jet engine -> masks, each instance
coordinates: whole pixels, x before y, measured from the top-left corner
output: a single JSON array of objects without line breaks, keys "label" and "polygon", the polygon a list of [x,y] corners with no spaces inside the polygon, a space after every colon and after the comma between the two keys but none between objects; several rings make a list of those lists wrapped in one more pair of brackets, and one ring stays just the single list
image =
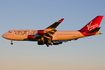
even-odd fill
[{"label": "jet engine", "polygon": [[63,43],[59,41],[53,41],[53,45],[58,45]]},{"label": "jet engine", "polygon": [[26,38],[30,39],[34,39],[34,35],[28,35],[28,37]]},{"label": "jet engine", "polygon": [[44,30],[38,30],[37,33],[38,35],[42,35],[46,33],[45,32]]},{"label": "jet engine", "polygon": [[28,37],[26,38],[30,39],[34,39],[39,37],[41,35],[34,34],[36,35],[28,35]]},{"label": "jet engine", "polygon": [[44,42],[42,41],[38,41],[38,45],[44,45]]}]

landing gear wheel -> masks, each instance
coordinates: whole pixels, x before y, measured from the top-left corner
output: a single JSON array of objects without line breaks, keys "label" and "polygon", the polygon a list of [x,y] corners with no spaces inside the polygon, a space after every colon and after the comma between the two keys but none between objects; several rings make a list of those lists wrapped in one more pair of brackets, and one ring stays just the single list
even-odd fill
[{"label": "landing gear wheel", "polygon": [[13,45],[13,43],[10,44]]},{"label": "landing gear wheel", "polygon": [[47,47],[49,47],[49,44],[46,43]]},{"label": "landing gear wheel", "polygon": [[11,45],[13,45],[13,41],[11,39]]},{"label": "landing gear wheel", "polygon": [[51,44],[50,44],[51,46],[53,45]]}]

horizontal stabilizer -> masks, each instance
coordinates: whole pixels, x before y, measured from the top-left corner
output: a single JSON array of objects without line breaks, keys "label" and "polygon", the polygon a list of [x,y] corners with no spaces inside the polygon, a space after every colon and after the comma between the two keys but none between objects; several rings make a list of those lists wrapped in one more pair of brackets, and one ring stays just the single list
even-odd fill
[{"label": "horizontal stabilizer", "polygon": [[94,33],[99,31],[100,29],[100,27],[96,28],[85,33]]}]

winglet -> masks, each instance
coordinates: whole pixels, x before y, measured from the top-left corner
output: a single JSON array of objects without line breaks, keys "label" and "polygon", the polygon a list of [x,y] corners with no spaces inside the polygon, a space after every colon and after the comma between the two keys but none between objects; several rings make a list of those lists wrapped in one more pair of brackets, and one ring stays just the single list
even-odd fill
[{"label": "winglet", "polygon": [[65,19],[63,18],[58,21],[59,22],[61,22]]}]

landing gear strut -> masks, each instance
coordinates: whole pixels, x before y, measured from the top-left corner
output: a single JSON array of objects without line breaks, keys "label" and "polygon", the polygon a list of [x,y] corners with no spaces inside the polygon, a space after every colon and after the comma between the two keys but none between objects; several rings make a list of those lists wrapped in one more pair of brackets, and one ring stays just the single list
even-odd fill
[{"label": "landing gear strut", "polygon": [[13,41],[11,39],[11,45],[13,45]]},{"label": "landing gear strut", "polygon": [[49,44],[45,44],[47,45],[48,48],[49,46]]},{"label": "landing gear strut", "polygon": [[50,43],[46,43],[46,44],[48,48],[50,44],[52,47],[52,44]]}]

